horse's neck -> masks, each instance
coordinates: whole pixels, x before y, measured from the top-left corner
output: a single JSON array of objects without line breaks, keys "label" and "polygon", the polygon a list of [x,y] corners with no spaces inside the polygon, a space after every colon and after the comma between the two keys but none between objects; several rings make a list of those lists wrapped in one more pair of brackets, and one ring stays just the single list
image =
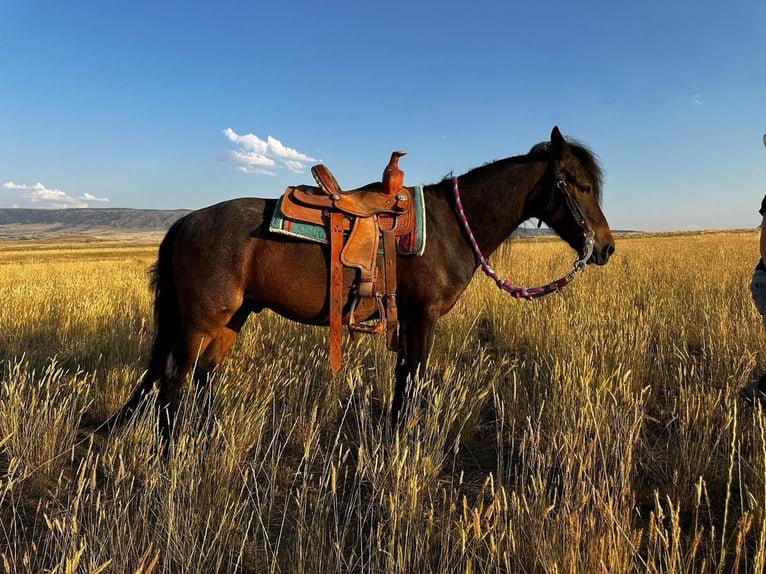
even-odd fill
[{"label": "horse's neck", "polygon": [[459,191],[465,214],[474,236],[483,254],[487,256],[496,250],[524,220],[530,217],[527,208],[529,196],[539,187],[547,166],[545,162],[512,162],[508,160],[502,160],[502,165],[489,164],[474,170],[458,179]]}]

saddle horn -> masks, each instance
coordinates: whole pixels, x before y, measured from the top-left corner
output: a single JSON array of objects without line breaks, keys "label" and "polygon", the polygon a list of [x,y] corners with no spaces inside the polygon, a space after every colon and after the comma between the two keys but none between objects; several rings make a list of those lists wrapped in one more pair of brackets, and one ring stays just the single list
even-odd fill
[{"label": "saddle horn", "polygon": [[407,153],[403,151],[394,151],[391,155],[390,161],[384,170],[381,181],[382,181],[382,192],[390,195],[394,195],[402,188],[404,175],[402,170],[398,166],[398,159]]}]

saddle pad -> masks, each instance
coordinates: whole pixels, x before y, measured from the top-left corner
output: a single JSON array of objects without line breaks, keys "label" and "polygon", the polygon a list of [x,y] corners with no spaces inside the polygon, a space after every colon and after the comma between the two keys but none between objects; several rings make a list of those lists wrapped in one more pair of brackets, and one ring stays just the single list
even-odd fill
[{"label": "saddle pad", "polygon": [[[269,230],[275,233],[309,241],[328,244],[329,238],[325,227],[288,219],[282,212],[282,197],[280,197],[275,211],[270,223]],[[414,238],[408,237],[401,237],[397,243],[398,253],[405,255],[422,255],[425,248],[426,238],[425,215],[425,207],[422,186],[406,186],[411,190],[413,197],[413,207],[415,214],[415,229]]]}]

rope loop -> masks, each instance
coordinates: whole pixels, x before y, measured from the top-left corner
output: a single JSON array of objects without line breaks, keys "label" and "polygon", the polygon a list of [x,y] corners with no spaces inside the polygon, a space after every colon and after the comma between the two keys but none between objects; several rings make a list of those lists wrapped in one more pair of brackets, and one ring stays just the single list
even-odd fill
[{"label": "rope loop", "polygon": [[[576,274],[584,270],[593,251],[595,243],[593,230],[586,226],[583,254],[574,262],[572,270],[565,276],[542,286],[529,288],[514,286],[508,280],[499,278],[497,274],[490,266],[480,249],[465,215],[460,196],[457,177],[452,177],[453,193],[455,201],[455,210],[458,218],[468,238],[473,250],[481,265],[483,272],[488,276],[493,279],[498,287],[513,297],[519,299],[532,300],[552,293],[559,292],[575,278]],[[558,180],[556,186],[560,189],[564,189],[567,200],[567,205],[579,221],[585,222],[585,218],[578,203],[576,211],[572,203],[576,201],[566,192],[566,180]]]}]

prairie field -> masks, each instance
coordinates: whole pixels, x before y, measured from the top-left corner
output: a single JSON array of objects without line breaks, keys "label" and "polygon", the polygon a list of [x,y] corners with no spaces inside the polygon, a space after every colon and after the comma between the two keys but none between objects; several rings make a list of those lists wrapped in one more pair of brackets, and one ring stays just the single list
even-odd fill
[{"label": "prairie field", "polygon": [[[72,572],[433,573],[694,573],[763,572],[766,555],[766,414],[740,401],[736,391],[766,369],[766,336],[747,289],[757,257],[758,233],[754,230],[679,234],[618,234],[616,252],[608,266],[587,268],[564,292],[530,302],[511,299],[479,272],[459,303],[440,323],[427,375],[413,386],[410,412],[397,434],[387,427],[395,364],[381,337],[344,338],[344,370],[333,378],[327,362],[327,330],[291,323],[268,311],[252,317],[212,381],[214,420],[204,420],[191,393],[182,408],[177,438],[166,459],[158,448],[149,408],[111,435],[92,429],[125,401],[144,371],[153,332],[147,270],[155,258],[157,243],[0,243],[0,573]],[[536,286],[568,273],[575,254],[558,239],[512,240],[490,259],[498,272],[516,284]]]}]

